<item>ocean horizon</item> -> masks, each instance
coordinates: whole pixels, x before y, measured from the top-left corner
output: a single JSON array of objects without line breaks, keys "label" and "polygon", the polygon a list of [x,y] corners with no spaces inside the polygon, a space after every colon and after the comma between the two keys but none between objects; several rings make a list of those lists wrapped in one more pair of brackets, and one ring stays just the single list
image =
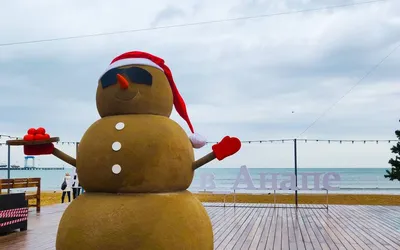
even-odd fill
[{"label": "ocean horizon", "polygon": [[[302,174],[319,173],[323,175],[327,173],[338,173],[341,181],[331,182],[331,185],[339,187],[339,189],[330,191],[330,193],[372,194],[393,194],[400,195],[400,181],[391,181],[384,177],[388,168],[345,168],[341,167],[335,168],[298,168],[298,185],[301,186],[302,180]],[[240,173],[240,167],[231,167],[213,168],[209,167],[196,170],[192,183],[188,190],[195,192],[198,191],[232,191],[236,181],[239,177]],[[60,187],[66,172],[72,173],[73,168],[66,168],[58,170],[11,170],[11,178],[26,178],[39,177],[42,179],[41,190],[46,191],[60,191]],[[248,168],[249,173],[256,189],[250,190],[245,190],[246,185],[242,183],[236,187],[235,193],[270,193],[274,190],[262,190],[258,188],[260,185],[260,173],[264,174],[270,179],[270,175],[274,173],[279,175],[277,178],[278,185],[283,180],[287,180],[291,177],[284,177],[285,174],[294,173],[294,168]],[[201,176],[210,175],[211,173],[214,177],[215,189],[201,188]],[[0,171],[0,179],[7,178],[7,169],[2,168]],[[298,192],[307,193],[320,193],[324,190],[301,190]],[[308,178],[307,184],[309,188],[313,188],[314,184],[312,178]],[[285,193],[290,193],[290,190],[279,190],[276,192]],[[319,183],[322,187],[322,176]]]}]

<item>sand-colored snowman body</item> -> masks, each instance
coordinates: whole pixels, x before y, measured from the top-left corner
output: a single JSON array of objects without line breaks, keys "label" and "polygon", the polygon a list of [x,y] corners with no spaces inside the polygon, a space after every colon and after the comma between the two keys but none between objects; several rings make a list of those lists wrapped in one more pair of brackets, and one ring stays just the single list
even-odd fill
[{"label": "sand-colored snowman body", "polygon": [[210,220],[203,206],[187,189],[191,184],[195,169],[214,159],[221,160],[237,152],[240,148],[240,139],[227,137],[212,147],[214,151],[195,161],[193,149],[204,146],[206,140],[194,135],[188,137],[182,128],[175,122],[169,118],[173,107],[187,123],[193,134],[194,130],[187,113],[186,106],[175,85],[171,72],[162,59],[143,52],[127,52],[115,58],[99,80],[96,97],[97,108],[101,118],[92,125],[85,133],[78,148],[76,160],[50,145],[31,148],[35,154],[52,154],[70,164],[76,166],[81,185],[87,191],[71,203],[63,214],[57,233],[56,250],[84,250],[91,249],[102,250],[147,249],[151,250],[164,249],[180,249],[209,250],[213,249],[213,234]]},{"label": "sand-colored snowman body", "polygon": [[192,126],[187,115],[184,103],[176,88],[169,70],[161,59],[143,52],[128,52],[116,58],[99,80],[96,99],[98,111],[102,118],[95,122],[86,132],[80,142],[76,162],[77,172],[82,186],[86,192],[71,203],[64,213],[59,225],[56,244],[56,250],[86,249],[101,250],[147,249],[151,250],[164,249],[178,249],[209,250],[213,249],[213,234],[210,220],[203,206],[187,189],[191,184],[194,172],[193,167],[194,159],[193,144],[183,129],[175,122],[169,118],[174,104],[178,112],[186,121],[193,132]]},{"label": "sand-colored snowman body", "polygon": [[194,160],[194,153],[191,143],[183,129],[175,122],[167,117],[152,115],[143,115],[121,115],[105,117],[94,123],[83,136],[78,148],[77,167],[80,181],[87,192],[137,193],[173,192],[186,190],[191,184],[193,176],[192,164]]},{"label": "sand-colored snowman body", "polygon": [[78,174],[82,185],[86,191],[67,208],[60,223],[57,240],[57,249],[213,249],[213,235],[210,221],[203,205],[187,190],[193,178],[192,164],[194,160],[192,145],[183,129],[175,122],[165,117],[150,115],[118,115],[100,119],[89,128],[80,142],[77,163]]}]

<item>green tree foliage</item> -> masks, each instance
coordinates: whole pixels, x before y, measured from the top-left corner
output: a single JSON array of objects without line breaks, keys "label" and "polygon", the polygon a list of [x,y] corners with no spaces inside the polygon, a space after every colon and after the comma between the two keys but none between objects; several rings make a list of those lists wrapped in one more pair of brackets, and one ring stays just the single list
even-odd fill
[{"label": "green tree foliage", "polygon": [[385,178],[390,178],[391,181],[396,180],[400,181],[400,130],[396,130],[395,133],[398,139],[399,139],[398,143],[391,148],[392,153],[396,154],[395,155],[395,157],[389,160],[389,164],[393,165],[392,166],[391,170],[386,170],[387,174],[386,176],[385,174]]}]

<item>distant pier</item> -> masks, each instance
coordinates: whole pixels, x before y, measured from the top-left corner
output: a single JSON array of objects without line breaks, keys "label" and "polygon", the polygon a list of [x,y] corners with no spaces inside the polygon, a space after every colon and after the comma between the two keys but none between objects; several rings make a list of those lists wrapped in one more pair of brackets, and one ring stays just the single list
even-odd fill
[{"label": "distant pier", "polygon": [[[66,168],[62,167],[25,167],[19,168],[11,167],[10,170],[22,170],[20,171],[27,170],[63,170]],[[0,170],[6,170],[9,168],[5,167],[1,167],[3,168],[0,168]]]}]

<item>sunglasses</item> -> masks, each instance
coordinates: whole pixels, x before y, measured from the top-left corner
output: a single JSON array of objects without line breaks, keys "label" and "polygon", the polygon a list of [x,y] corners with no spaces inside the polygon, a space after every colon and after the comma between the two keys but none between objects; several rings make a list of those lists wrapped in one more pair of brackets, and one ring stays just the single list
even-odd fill
[{"label": "sunglasses", "polygon": [[125,68],[121,69],[117,68],[112,69],[106,72],[100,79],[101,84],[103,88],[105,88],[115,84],[117,84],[117,74],[121,74],[122,75],[130,80],[130,82],[138,84],[142,84],[150,86],[152,85],[152,76],[149,72],[144,69],[137,67],[131,67],[129,68]]}]

